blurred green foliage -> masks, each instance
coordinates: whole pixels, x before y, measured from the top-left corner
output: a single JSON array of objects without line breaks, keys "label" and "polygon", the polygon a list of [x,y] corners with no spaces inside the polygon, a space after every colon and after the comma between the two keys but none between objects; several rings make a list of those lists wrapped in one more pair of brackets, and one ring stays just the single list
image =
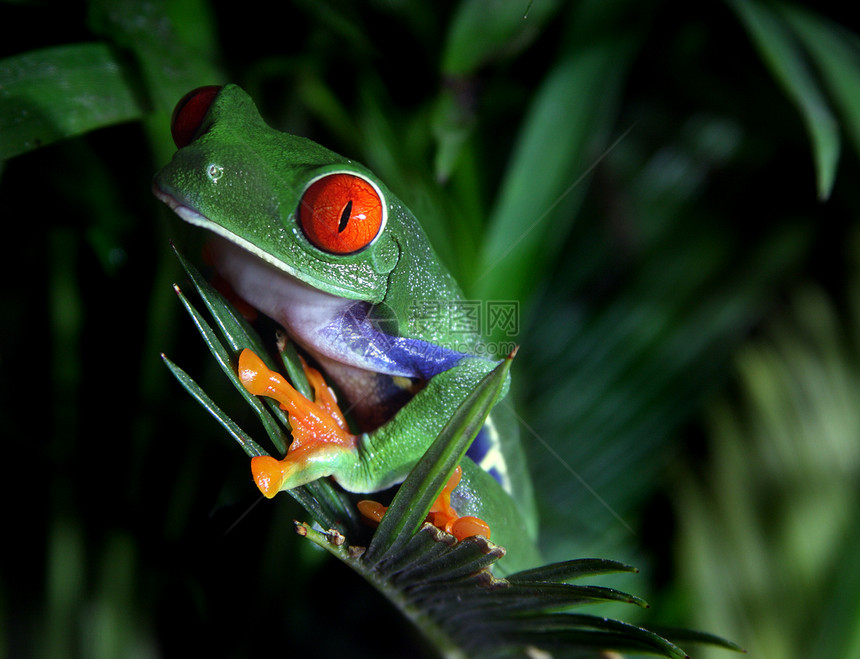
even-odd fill
[{"label": "blurred green foliage", "polygon": [[[7,537],[0,574],[0,656],[169,656],[193,652],[227,656],[284,650],[316,656],[399,656],[415,643],[414,633],[353,573],[294,537],[290,519],[301,514],[287,499],[260,506],[244,460],[223,432],[175,384],[157,356],[166,351],[217,392],[222,380],[182,314],[169,284],[182,278],[167,244],[169,235],[186,247],[200,240],[148,194],[150,175],[170,157],[169,117],[174,103],[192,87],[231,80],[247,88],[272,126],[304,135],[371,166],[417,214],[443,258],[471,296],[521,301],[514,390],[541,505],[541,542],[549,560],[598,555],[640,565],[657,618],[721,633],[765,656],[810,656],[850,656],[857,646],[859,571],[851,549],[857,534],[856,307],[860,58],[856,23],[842,4],[803,6],[748,0],[692,6],[654,0],[396,2],[296,1],[277,9],[185,0],[92,3],[10,2],[0,7],[0,215],[7,230],[0,360]],[[805,621],[815,621],[815,632],[793,644]],[[241,401],[217,402],[241,420]]]}]

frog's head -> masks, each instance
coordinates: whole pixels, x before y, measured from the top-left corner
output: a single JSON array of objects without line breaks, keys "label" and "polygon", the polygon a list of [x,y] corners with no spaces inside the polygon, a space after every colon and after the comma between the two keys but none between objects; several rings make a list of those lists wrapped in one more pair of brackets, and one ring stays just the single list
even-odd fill
[{"label": "frog's head", "polygon": [[179,149],[170,163],[155,175],[153,192],[187,222],[205,228],[287,274],[317,289],[340,297],[374,303],[384,299],[389,275],[400,258],[400,249],[389,221],[389,211],[399,208],[386,188],[365,168],[306,139],[274,130],[265,124],[250,97],[236,85],[195,89],[179,102],[172,118],[172,133]]}]

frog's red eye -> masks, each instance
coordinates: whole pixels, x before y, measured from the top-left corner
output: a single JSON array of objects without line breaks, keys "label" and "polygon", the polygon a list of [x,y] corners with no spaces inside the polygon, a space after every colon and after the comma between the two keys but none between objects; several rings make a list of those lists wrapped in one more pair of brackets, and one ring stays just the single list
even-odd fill
[{"label": "frog's red eye", "polygon": [[177,147],[181,148],[187,145],[192,141],[213,101],[220,90],[220,86],[211,85],[197,88],[186,94],[176,105],[171,120],[171,131],[173,139]]},{"label": "frog's red eye", "polygon": [[347,254],[356,252],[370,245],[381,230],[384,218],[384,203],[377,188],[367,180],[357,175],[342,173],[337,173],[325,176],[313,182],[304,192],[298,208],[299,223],[308,240],[316,247],[326,252],[336,254]]}]

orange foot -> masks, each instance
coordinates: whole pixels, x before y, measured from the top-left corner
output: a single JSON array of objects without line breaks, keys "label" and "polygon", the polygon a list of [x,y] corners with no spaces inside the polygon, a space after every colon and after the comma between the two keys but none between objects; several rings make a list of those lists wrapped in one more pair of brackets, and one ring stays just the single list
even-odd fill
[{"label": "orange foot", "polygon": [[[473,516],[459,516],[450,503],[451,494],[459,483],[462,476],[462,469],[458,464],[439,496],[434,503],[431,508],[426,521],[455,536],[459,541],[472,536],[481,535],[488,539],[490,538],[490,527],[485,521]],[[363,500],[358,502],[358,509],[367,522],[374,526],[378,525],[387,510],[386,506],[371,500]]]},{"label": "orange foot", "polygon": [[283,488],[288,479],[294,478],[314,462],[315,457],[333,450],[354,450],[357,438],[350,433],[333,391],[325,383],[319,371],[302,362],[305,373],[314,390],[314,401],[310,400],[296,390],[278,373],[269,369],[253,351],[245,348],[239,356],[238,371],[241,382],[250,393],[270,397],[279,402],[282,409],[288,412],[293,439],[285,457],[281,461],[269,456],[256,456],[251,460],[252,474],[257,485],[266,498],[270,498]]}]

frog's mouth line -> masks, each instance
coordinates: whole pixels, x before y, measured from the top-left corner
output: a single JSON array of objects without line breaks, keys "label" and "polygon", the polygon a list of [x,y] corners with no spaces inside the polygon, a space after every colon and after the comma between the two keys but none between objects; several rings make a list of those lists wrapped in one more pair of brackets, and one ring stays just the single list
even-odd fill
[{"label": "frog's mouth line", "polygon": [[186,205],[171,194],[162,190],[155,183],[151,186],[153,194],[164,203],[186,223],[203,228],[226,239],[230,242],[236,244],[276,268],[299,280],[298,273],[292,270],[285,264],[259,248],[252,243],[226,229],[191,207]]},{"label": "frog's mouth line", "polygon": [[361,293],[349,286],[340,286],[335,282],[328,280],[324,282],[317,279],[306,271],[294,266],[289,262],[276,257],[253,242],[227,229],[197,210],[180,196],[175,196],[173,192],[159,188],[159,183],[154,182],[152,186],[153,194],[188,224],[203,228],[216,235],[221,237],[254,255],[277,270],[316,290],[320,290],[323,286],[332,291],[332,295],[348,299],[356,300],[361,298]]}]

